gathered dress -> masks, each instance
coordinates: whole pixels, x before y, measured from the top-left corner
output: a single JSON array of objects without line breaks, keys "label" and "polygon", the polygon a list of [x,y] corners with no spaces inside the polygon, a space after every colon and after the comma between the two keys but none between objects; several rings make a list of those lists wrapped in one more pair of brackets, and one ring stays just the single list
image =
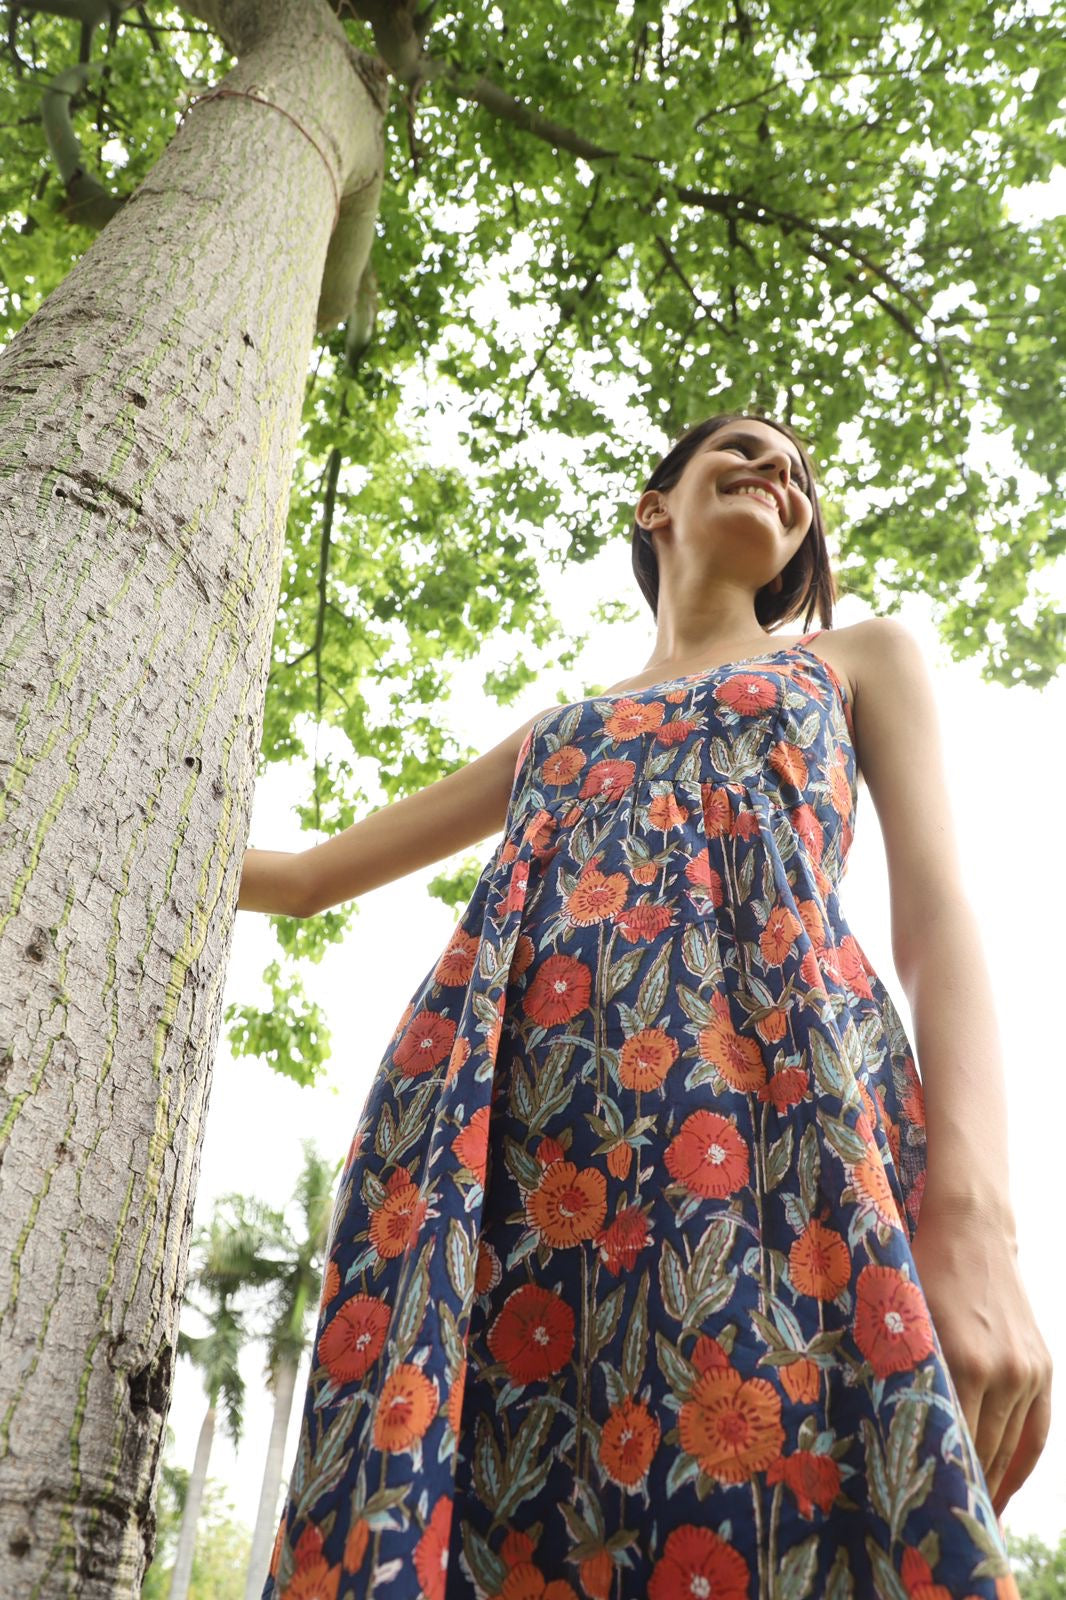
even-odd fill
[{"label": "gathered dress", "polygon": [[636,690],[596,695],[540,715],[519,751],[503,833],[444,949],[400,1016],[358,1120],[336,1196],[303,1415],[263,1600],[809,1600],[1018,1600],[1002,1533],[910,1252],[921,1209],[926,1149],[921,1078],[897,1007],[845,919],[837,894],[855,829],[858,777],[851,698],[837,671],[811,645],[819,629],[796,644]]}]

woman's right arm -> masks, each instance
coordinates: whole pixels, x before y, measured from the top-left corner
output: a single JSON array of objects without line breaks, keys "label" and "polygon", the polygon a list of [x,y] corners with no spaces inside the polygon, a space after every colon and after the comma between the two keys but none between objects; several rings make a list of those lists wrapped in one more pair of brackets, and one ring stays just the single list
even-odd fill
[{"label": "woman's right arm", "polygon": [[503,828],[513,787],[514,771],[523,742],[536,721],[546,713],[542,710],[485,754],[413,794],[391,802],[322,843],[296,853],[246,849],[237,908],[306,918],[455,853]]}]

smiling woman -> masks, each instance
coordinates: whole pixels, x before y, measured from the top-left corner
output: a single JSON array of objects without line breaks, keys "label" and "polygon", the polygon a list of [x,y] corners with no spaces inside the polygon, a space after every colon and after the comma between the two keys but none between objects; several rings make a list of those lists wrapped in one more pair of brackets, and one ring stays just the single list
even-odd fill
[{"label": "smiling woman", "polygon": [[[297,1454],[265,1596],[296,1600],[351,1573],[361,1595],[385,1572],[440,1600],[501,1594],[528,1565],[529,1589],[650,1600],[691,1592],[769,1597],[779,1572],[790,1594],[886,1596],[925,1590],[976,1600],[1018,1600],[997,1515],[1037,1459],[1047,1432],[1050,1367],[1012,1253],[994,1023],[949,828],[932,692],[913,640],[893,618],[828,629],[833,587],[809,461],[791,434],[761,419],[724,419],[698,428],[655,470],[635,509],[658,634],[643,672],[611,692],[548,708],[478,760],[303,854],[308,912],[362,892],[503,827],[453,934],[397,1019],[354,1132],[338,1192]],[[879,814],[892,878],[893,952],[915,1019],[921,1071],[894,1000],[846,920],[838,893],[855,830],[861,768]],[[818,604],[824,625],[782,642],[768,626]]]}]

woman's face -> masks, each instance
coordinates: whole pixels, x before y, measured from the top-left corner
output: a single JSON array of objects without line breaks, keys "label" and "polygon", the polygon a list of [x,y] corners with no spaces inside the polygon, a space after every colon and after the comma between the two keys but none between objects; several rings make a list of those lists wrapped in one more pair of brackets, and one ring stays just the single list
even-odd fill
[{"label": "woman's face", "polygon": [[[720,426],[696,447],[677,484],[668,490],[646,490],[637,506],[637,520],[651,531],[656,554],[660,561],[669,548],[671,563],[687,574],[710,563],[716,571],[728,570],[759,588],[783,569],[804,540],[814,518],[806,471],[796,446],[785,434],[758,419],[744,418]],[[749,489],[762,485],[765,492],[753,495]]]}]

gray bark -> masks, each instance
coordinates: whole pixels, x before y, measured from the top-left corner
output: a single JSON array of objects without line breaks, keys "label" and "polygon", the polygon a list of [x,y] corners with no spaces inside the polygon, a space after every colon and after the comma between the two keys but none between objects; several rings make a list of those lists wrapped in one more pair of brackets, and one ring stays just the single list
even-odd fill
[{"label": "gray bark", "polygon": [[297,1363],[283,1360],[278,1367],[274,1387],[274,1413],[249,1561],[245,1600],[260,1600],[267,1575],[277,1527],[277,1511],[278,1493],[285,1462],[285,1448],[297,1372]]},{"label": "gray bark", "polygon": [[325,150],[343,195],[343,251],[331,240],[336,198],[322,155],[286,114],[244,98],[218,98],[193,107],[154,169],[0,357],[0,1263],[0,1595],[107,1600],[137,1596],[155,1538],[154,1505],[202,1136],[262,726],[294,449],[327,258],[352,291],[363,275],[383,165],[381,83],[352,50],[324,0],[263,0],[233,7],[243,28],[241,60],[225,83],[281,104]]},{"label": "gray bark", "polygon": [[198,1523],[213,1440],[216,1415],[216,1408],[209,1404],[201,1426],[193,1470],[190,1476],[168,1596],[168,1600],[186,1600],[191,1581]]}]

